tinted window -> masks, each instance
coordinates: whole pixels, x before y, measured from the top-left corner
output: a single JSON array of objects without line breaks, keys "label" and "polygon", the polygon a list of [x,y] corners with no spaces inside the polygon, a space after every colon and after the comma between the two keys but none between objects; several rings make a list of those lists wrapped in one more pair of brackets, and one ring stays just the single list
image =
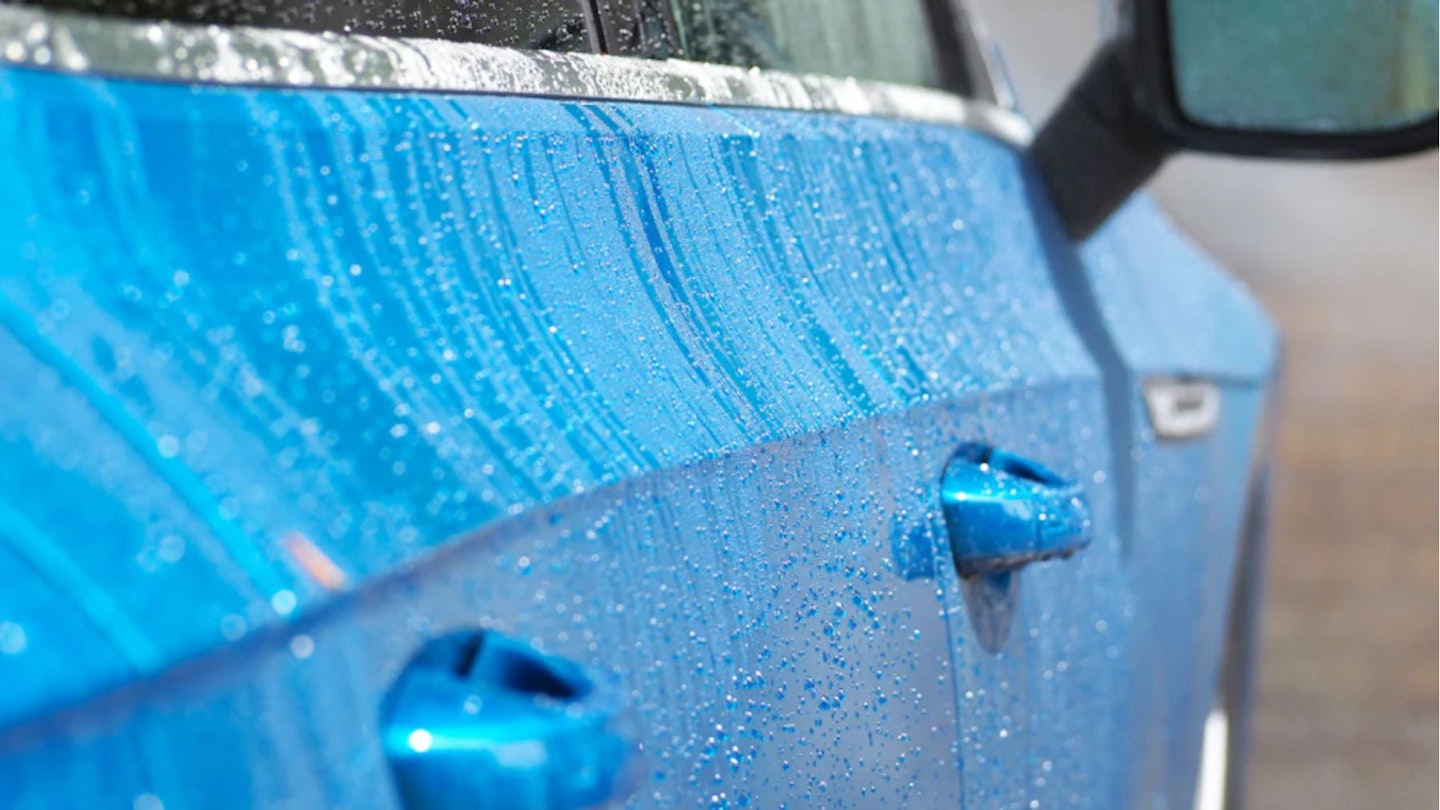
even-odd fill
[{"label": "tinted window", "polygon": [[134,18],[380,35],[435,38],[510,47],[568,51],[589,51],[587,0],[330,0],[138,0],[22,0],[22,4]]},{"label": "tinted window", "polygon": [[672,0],[683,52],[692,60],[923,85],[943,85],[943,81],[932,34],[930,4],[923,0]]},{"label": "tinted window", "polygon": [[573,52],[601,52],[632,57],[667,58],[941,87],[967,96],[990,98],[975,43],[954,0],[355,0],[14,0],[18,4],[136,19],[474,42],[503,47]]}]

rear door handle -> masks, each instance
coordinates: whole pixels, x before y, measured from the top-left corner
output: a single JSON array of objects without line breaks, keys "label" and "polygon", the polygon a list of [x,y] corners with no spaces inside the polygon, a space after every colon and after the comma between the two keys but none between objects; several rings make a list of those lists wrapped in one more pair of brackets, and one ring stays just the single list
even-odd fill
[{"label": "rear door handle", "polygon": [[429,641],[406,667],[384,700],[381,712],[382,741],[403,807],[407,810],[570,810],[622,799],[636,786],[636,738],[624,711],[618,686],[568,660],[544,654],[498,633],[477,630],[452,633]]},{"label": "rear door handle", "polygon": [[1066,479],[1039,464],[983,444],[964,444],[950,461],[943,475],[941,491],[942,507],[953,558],[961,578],[1011,573],[1033,562],[1072,556],[1090,543],[1092,531],[1091,512],[1085,495],[1079,484]]}]

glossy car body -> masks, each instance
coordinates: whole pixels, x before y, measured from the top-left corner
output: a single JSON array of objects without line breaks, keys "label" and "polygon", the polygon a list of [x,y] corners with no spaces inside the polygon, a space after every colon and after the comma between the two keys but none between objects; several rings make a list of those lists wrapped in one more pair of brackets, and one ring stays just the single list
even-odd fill
[{"label": "glossy car body", "polygon": [[[474,45],[433,46],[428,58],[511,65],[514,71],[407,68],[399,48],[389,77],[441,76],[420,92],[326,75],[325,49],[355,41],[195,28],[103,21],[0,6],[0,271],[0,789],[7,807],[395,807],[401,802],[380,706],[425,641],[465,627],[497,632],[574,663],[616,687],[637,745],[615,799],[637,807],[1178,807],[1190,804],[1227,638],[1248,507],[1260,491],[1277,339],[1254,300],[1140,198],[1080,249],[1060,233],[1013,114],[930,91],[607,57],[522,54]],[[993,604],[956,573],[939,504],[941,475],[959,446],[979,441],[1035,461],[1082,486],[1094,514],[1089,548],[1019,570],[997,643],[979,638]],[[1165,438],[1144,392],[1179,380],[1208,385],[1221,408],[1198,435]],[[180,41],[217,54],[197,75],[152,67]],[[257,80],[245,59],[305,68],[313,81]],[[79,46],[89,36],[129,43],[110,56]],[[659,79],[590,83],[586,73]],[[314,59],[271,62],[285,47]]]}]

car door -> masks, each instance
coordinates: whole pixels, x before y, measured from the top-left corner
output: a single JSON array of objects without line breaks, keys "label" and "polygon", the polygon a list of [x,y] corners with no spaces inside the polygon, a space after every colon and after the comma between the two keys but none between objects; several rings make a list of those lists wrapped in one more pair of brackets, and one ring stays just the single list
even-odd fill
[{"label": "car door", "polygon": [[[0,594],[0,778],[17,808],[130,801],[138,807],[418,805],[400,756],[430,755],[434,737],[407,731],[397,755],[383,704],[426,644],[457,630],[511,638],[613,683],[630,742],[607,797],[634,806],[1122,806],[1138,795],[1134,756],[1170,691],[1136,702],[1149,661],[1135,644],[1140,591],[1124,534],[1139,507],[1130,450],[1138,403],[1097,273],[1128,261],[1080,256],[1060,237],[1024,152],[1024,123],[989,102],[977,53],[943,68],[934,48],[973,48],[940,25],[955,13],[857,2],[850,9],[754,4],[696,18],[658,4],[552,4],[543,15],[499,2],[459,32],[412,15],[347,34],[271,30],[357,26],[278,11],[162,22],[0,6],[0,162],[0,334],[1,546],[8,586]],[[961,582],[941,487],[960,447],[979,442],[1042,466],[1081,489],[1090,509],[1089,547],[1079,553]],[[868,72],[875,82],[553,49],[755,62],[726,54],[790,53],[792,71]],[[786,44],[820,21],[875,65]],[[1165,796],[1184,791],[1189,749],[1151,768]],[[560,779],[530,762],[520,781]],[[563,806],[553,785],[534,806]]]}]

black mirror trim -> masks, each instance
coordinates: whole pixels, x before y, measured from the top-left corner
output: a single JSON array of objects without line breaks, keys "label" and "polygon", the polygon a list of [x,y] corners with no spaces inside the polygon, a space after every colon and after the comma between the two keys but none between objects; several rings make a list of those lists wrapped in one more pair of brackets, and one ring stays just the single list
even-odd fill
[{"label": "black mirror trim", "polygon": [[1175,152],[1184,150],[1245,156],[1337,160],[1384,158],[1435,148],[1440,127],[1436,117],[1403,128],[1368,133],[1322,134],[1227,130],[1201,125],[1185,118],[1179,106],[1172,73],[1166,0],[1130,0],[1118,37],[1104,43],[1033,140],[1032,155],[1066,231],[1077,242],[1087,238]]},{"label": "black mirror trim", "polygon": [[1096,53],[1032,142],[1031,154],[1050,194],[1060,222],[1071,238],[1079,242],[1089,237],[1175,151],[1175,145],[1155,125],[1132,93],[1123,41],[1112,41]]}]

